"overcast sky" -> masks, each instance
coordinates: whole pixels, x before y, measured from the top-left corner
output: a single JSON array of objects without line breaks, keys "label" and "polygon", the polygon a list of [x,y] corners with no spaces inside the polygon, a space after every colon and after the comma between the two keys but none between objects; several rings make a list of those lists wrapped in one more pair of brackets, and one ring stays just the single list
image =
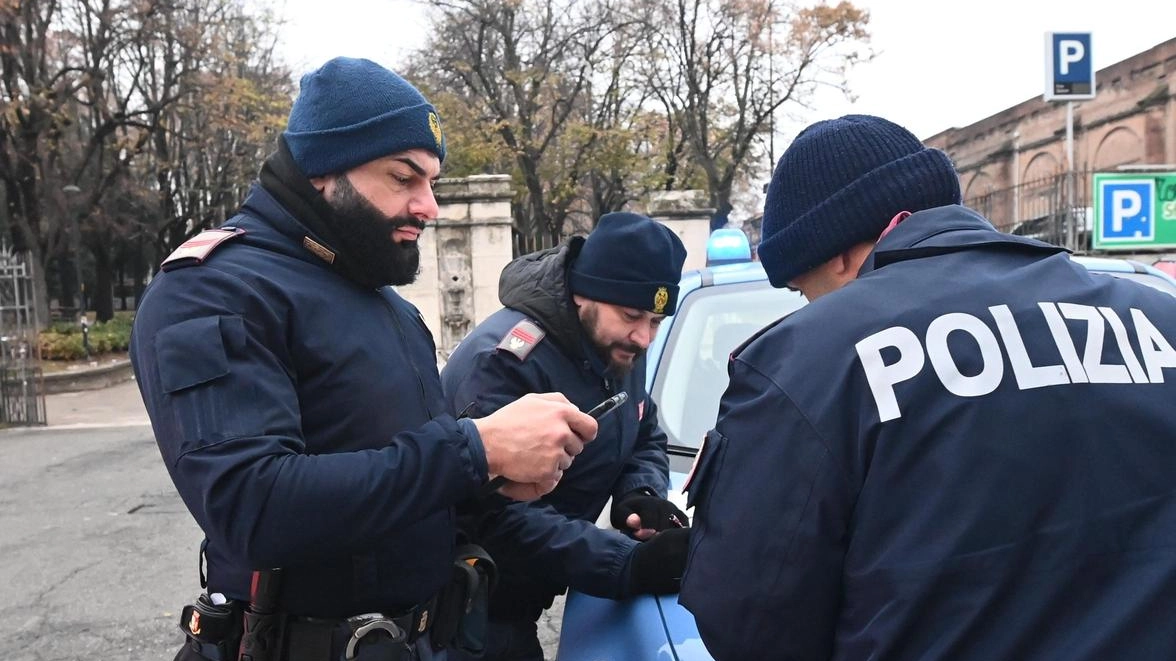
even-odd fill
[{"label": "overcast sky", "polygon": [[[1176,12],[1168,0],[1117,0],[1105,2],[1074,0],[996,0],[964,2],[949,0],[857,0],[855,4],[870,11],[871,45],[878,55],[873,62],[860,66],[849,79],[857,98],[856,103],[833,97],[823,99],[807,121],[859,112],[881,115],[906,126],[923,139],[950,127],[967,125],[1042,93],[1044,86],[1044,32],[1092,32],[1093,57],[1096,71],[1176,36]],[[270,0],[286,21],[281,48],[296,72],[308,70],[335,55],[365,56],[393,68],[404,62],[409,50],[421,44],[426,26],[421,3],[408,0]]]}]

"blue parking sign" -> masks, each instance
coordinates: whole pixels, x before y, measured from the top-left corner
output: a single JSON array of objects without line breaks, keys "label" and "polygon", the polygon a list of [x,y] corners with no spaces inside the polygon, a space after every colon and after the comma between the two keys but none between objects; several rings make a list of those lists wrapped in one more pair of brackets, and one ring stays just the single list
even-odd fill
[{"label": "blue parking sign", "polygon": [[1154,179],[1141,180],[1108,180],[1099,182],[1099,193],[1102,199],[1099,238],[1102,242],[1151,242],[1155,237],[1154,199],[1155,195]]},{"label": "blue parking sign", "polygon": [[1048,101],[1059,100],[1075,100],[1092,99],[1095,95],[1095,74],[1093,65],[1091,32],[1054,33],[1050,31],[1046,36],[1046,85],[1044,98]]}]

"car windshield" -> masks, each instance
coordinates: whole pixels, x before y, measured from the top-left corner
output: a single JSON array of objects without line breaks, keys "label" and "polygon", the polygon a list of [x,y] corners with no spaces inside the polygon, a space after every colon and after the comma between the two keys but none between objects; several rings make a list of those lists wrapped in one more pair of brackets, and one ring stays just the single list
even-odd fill
[{"label": "car windshield", "polygon": [[658,370],[652,392],[659,409],[659,420],[672,445],[697,449],[707,431],[713,427],[718,413],[719,401],[728,383],[727,364],[730,352],[758,330],[802,306],[806,302],[799,293],[773,288],[765,281],[704,287],[691,292],[680,305],[663,353],[663,363]]}]

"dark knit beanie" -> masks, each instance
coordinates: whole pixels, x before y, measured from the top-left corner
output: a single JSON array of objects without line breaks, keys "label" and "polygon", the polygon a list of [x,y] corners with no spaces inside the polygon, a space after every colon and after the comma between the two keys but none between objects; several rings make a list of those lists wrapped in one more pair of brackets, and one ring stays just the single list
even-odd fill
[{"label": "dark knit beanie", "polygon": [[307,177],[341,173],[378,158],[415,148],[431,151],[443,161],[445,156],[445,141],[436,111],[416,88],[395,73],[369,60],[338,57],[302,77],[299,95],[293,105],[284,136],[294,160]]},{"label": "dark knit beanie", "polygon": [[593,300],[665,315],[674,314],[686,251],[680,238],[669,228],[645,216],[633,213],[615,212],[601,217],[596,228],[589,234],[569,270],[568,283],[570,292]]},{"label": "dark knit beanie", "polygon": [[893,217],[903,210],[913,212],[961,202],[958,176],[949,157],[944,152],[924,146],[910,131],[888,120],[868,115],[848,115],[837,119],[818,122],[801,131],[779,160],[767,192],[758,254],[773,287],[780,287],[862,241],[876,240]]}]

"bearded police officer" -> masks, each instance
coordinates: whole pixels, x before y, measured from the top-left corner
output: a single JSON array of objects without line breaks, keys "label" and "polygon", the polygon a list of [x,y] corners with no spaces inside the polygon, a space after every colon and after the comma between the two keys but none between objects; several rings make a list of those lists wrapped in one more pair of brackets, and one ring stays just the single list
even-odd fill
[{"label": "bearded police officer", "polygon": [[702,639],[717,659],[1039,660],[1176,659],[1176,442],[1176,302],[1168,295],[1129,281],[1091,274],[1059,248],[1028,238],[999,233],[980,214],[961,206],[958,176],[945,153],[925,147],[904,128],[878,117],[854,115],[817,123],[802,131],[778,162],[766,200],[759,256],[773,286],[798,288],[812,303],[763,331],[734,354],[716,428],[709,434],[687,489],[695,510],[694,546],[680,599],[695,614]]},{"label": "bearded police officer", "polygon": [[[510,479],[503,492],[512,497],[534,497],[551,490],[597,425],[560,395],[527,396],[482,419],[456,420],[442,396],[432,338],[417,310],[388,286],[411,283],[418,268],[417,238],[439,211],[432,190],[445,154],[445,141],[435,109],[404,79],[368,60],[337,58],[305,76],[276,153],[269,158],[241,210],[224,227],[203,233],[168,257],[141,301],[130,355],[163,459],[179,493],[206,536],[207,592],[181,619],[189,640],[176,658],[221,660],[238,658],[314,660],[444,658],[449,639],[435,635],[438,612],[459,612],[438,596],[454,574],[454,504],[479,492],[493,473]],[[237,648],[243,614],[247,632]]]},{"label": "bearded police officer", "polygon": [[[674,312],[686,250],[675,232],[647,217],[632,213],[606,213],[587,237],[573,237],[565,245],[518,258],[500,276],[499,296],[506,308],[490,316],[464,339],[442,370],[442,383],[451,405],[483,415],[528,392],[559,391],[584,411],[619,392],[627,394],[626,402],[600,420],[599,433],[553,492],[537,501],[514,504],[492,499],[467,517],[469,533],[493,555],[500,569],[501,587],[491,599],[491,625],[486,658],[491,661],[542,661],[543,655],[536,633],[536,619],[567,586],[595,596],[612,598],[676,591],[684,564],[688,536],[686,515],[665,499],[668,484],[667,439],[658,424],[656,407],[645,390],[645,352],[663,318]],[[614,526],[627,534],[597,528],[594,523],[611,495],[614,503],[609,514]]]}]

